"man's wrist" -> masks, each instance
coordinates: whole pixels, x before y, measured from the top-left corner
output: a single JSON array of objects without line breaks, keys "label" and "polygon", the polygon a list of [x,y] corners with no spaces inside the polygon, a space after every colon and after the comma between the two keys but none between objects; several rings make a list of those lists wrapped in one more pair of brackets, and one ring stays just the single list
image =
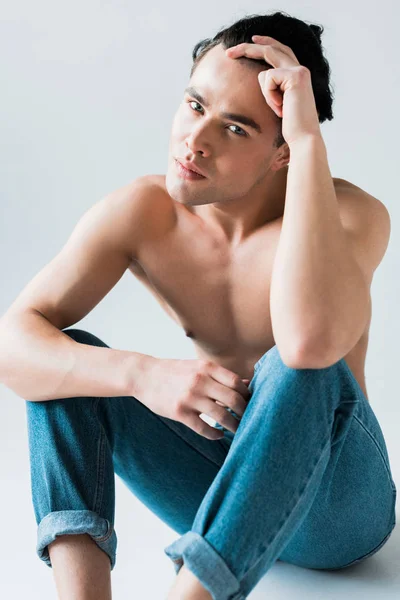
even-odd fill
[{"label": "man's wrist", "polygon": [[134,352],[130,352],[122,367],[123,373],[122,379],[124,382],[124,390],[123,395],[129,396],[133,396],[139,399],[144,388],[150,376],[151,368],[159,359],[150,355]]},{"label": "man's wrist", "polygon": [[315,147],[319,147],[322,149],[326,149],[325,142],[321,134],[308,134],[298,138],[289,144],[289,148],[291,156],[298,151],[302,152],[306,148]]}]

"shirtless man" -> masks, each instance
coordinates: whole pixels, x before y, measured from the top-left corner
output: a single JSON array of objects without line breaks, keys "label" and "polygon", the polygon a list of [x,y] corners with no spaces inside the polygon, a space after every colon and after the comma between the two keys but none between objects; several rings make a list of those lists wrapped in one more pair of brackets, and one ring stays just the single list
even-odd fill
[{"label": "shirtless man", "polygon": [[[266,68],[247,59],[267,57],[275,69],[291,69],[297,65],[289,49],[271,38],[253,41],[252,56],[246,44],[236,52],[248,53],[246,59],[227,54],[221,45],[214,46],[199,62],[173,121],[166,174],[142,176],[98,201],[82,218],[62,251],[31,281],[2,318],[1,381],[28,401],[84,396],[134,395],[154,410],[178,420],[167,400],[162,408],[151,401],[159,366],[184,369],[184,361],[163,361],[137,353],[79,345],[60,331],[77,323],[95,307],[129,269],[193,341],[200,363],[187,362],[188,367],[204,368],[228,388],[236,390],[237,414],[243,414],[238,395],[248,398],[245,383],[252,379],[255,362],[276,343],[287,365],[297,368],[317,368],[333,364],[343,356],[367,398],[364,369],[371,315],[370,288],[373,273],[385,254],[390,232],[389,213],[380,201],[346,180],[330,177],[324,143],[317,129],[307,73],[301,72],[303,98],[308,100],[309,113],[297,111],[309,131],[276,149],[273,143],[282,108],[256,76]],[[62,536],[49,547],[60,593],[88,593],[88,582],[98,581],[97,597],[110,595],[106,558],[88,536]],[[168,600],[212,598],[195,577],[183,567]],[[215,430],[193,415],[184,422],[207,438],[216,439]],[[300,131],[299,123],[286,126],[286,138]],[[290,74],[282,72],[280,85],[284,88]],[[291,96],[286,91],[288,120]],[[180,162],[203,176],[181,168]],[[223,424],[233,427],[227,417]],[[273,44],[278,50],[265,49]]]}]

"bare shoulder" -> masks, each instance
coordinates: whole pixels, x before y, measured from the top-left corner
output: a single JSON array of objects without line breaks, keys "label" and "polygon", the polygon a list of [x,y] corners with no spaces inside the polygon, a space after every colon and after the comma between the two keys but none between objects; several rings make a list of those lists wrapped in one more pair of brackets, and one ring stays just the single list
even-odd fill
[{"label": "bare shoulder", "polygon": [[369,203],[371,206],[374,205],[378,207],[380,205],[384,208],[382,209],[383,213],[385,208],[387,212],[387,209],[383,202],[369,193],[364,189],[349,181],[341,178],[333,178],[335,189],[341,193],[340,197],[351,199],[364,200],[365,203]]},{"label": "bare shoulder", "polygon": [[127,238],[132,240],[131,255],[134,260],[139,257],[141,247],[156,236],[162,235],[175,225],[176,219],[176,209],[172,199],[160,183],[159,176],[155,175],[144,175],[136,178],[131,182],[115,190],[108,195],[108,201],[121,213]]},{"label": "bare shoulder", "polygon": [[[364,190],[355,184],[347,180],[340,178],[333,178],[334,186],[335,184],[335,189],[341,191],[342,193],[346,191],[350,192],[359,193],[361,198],[361,194],[374,198]],[[350,196],[351,198],[351,193]]]},{"label": "bare shoulder", "polygon": [[144,175],[137,177],[129,183],[111,192],[108,196],[113,203],[120,203],[135,208],[138,204],[141,209],[148,209],[149,213],[157,207],[162,212],[173,212],[174,207],[174,203],[162,184],[161,176],[157,175]]},{"label": "bare shoulder", "polygon": [[358,254],[359,262],[363,262],[370,271],[375,270],[382,260],[386,252],[389,242],[391,231],[391,218],[388,210],[383,202],[358,186],[346,180],[336,178],[334,181],[342,225],[352,242]]},{"label": "bare shoulder", "polygon": [[390,225],[391,223],[389,211],[383,201],[375,197],[360,187],[346,180],[338,178],[333,178],[338,201],[340,205],[343,214],[357,212],[361,215],[364,215],[365,222],[375,219],[380,223],[384,225],[385,229],[390,231]]}]

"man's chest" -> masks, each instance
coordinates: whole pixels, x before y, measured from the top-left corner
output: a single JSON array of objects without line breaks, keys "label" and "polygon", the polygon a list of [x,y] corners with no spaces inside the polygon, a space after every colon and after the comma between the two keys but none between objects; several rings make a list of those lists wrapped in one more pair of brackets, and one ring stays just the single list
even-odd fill
[{"label": "man's chest", "polygon": [[274,258],[278,244],[281,225],[280,220],[257,231],[233,251],[219,244],[203,230],[188,227],[150,245],[143,251],[140,262],[132,263],[130,270],[141,283],[146,287],[169,316],[174,319],[204,351],[214,355],[244,354],[249,353],[255,356],[274,344],[270,317],[269,296]]},{"label": "man's chest", "polygon": [[[179,226],[169,233],[146,245],[142,250],[138,261],[131,264],[130,270],[135,276],[152,294],[163,309],[193,340],[199,358],[209,358],[245,377],[251,377],[254,363],[275,344],[270,313],[270,291],[275,255],[278,248],[282,222],[282,217],[257,230],[232,253],[194,219],[178,220]],[[344,358],[367,397],[364,373],[371,313],[366,328],[358,342]]]}]

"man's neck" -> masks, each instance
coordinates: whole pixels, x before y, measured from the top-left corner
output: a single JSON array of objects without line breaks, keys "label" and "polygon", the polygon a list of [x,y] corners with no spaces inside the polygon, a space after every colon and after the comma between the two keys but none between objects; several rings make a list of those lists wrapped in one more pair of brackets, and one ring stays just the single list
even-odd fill
[{"label": "man's neck", "polygon": [[275,221],[283,216],[284,212],[288,167],[284,167],[276,173],[270,188],[268,200],[260,203],[245,203],[242,199],[221,205],[221,203],[194,205],[190,207],[190,211],[202,221],[204,226],[214,233],[218,239],[232,247],[238,246],[256,230],[271,222]]}]

